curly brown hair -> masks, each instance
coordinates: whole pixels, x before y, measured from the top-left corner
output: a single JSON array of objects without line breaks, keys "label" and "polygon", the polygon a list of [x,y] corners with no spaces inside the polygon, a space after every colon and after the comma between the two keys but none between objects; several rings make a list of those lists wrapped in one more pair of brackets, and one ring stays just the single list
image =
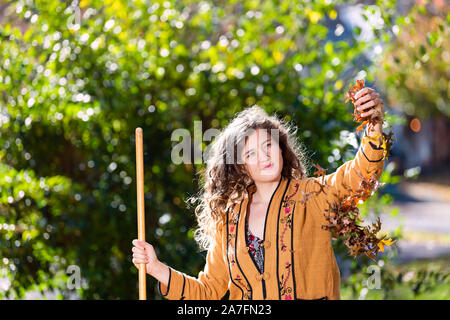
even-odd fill
[{"label": "curly brown hair", "polygon": [[195,209],[195,215],[199,226],[195,231],[194,236],[200,248],[206,250],[211,246],[215,232],[226,220],[226,213],[230,206],[241,201],[245,197],[247,187],[254,182],[246,170],[238,151],[238,146],[245,142],[250,131],[258,129],[266,129],[269,133],[274,128],[278,133],[278,140],[279,146],[282,151],[283,163],[281,175],[287,178],[296,179],[305,179],[310,168],[309,162],[305,155],[305,149],[296,136],[298,130],[296,126],[281,119],[275,114],[271,117],[260,107],[256,105],[239,112],[227,126],[223,129],[210,146],[206,168],[199,171],[201,188],[197,196],[190,197],[187,201],[192,203],[199,201]]}]

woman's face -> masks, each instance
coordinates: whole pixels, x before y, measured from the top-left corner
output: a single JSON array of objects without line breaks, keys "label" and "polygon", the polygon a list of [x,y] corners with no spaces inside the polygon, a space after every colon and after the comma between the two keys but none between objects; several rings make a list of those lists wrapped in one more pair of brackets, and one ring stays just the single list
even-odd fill
[{"label": "woman's face", "polygon": [[270,182],[279,180],[283,166],[283,162],[282,151],[277,140],[278,135],[271,135],[271,130],[258,128],[249,135],[245,144],[242,158],[245,164],[244,164],[247,171],[255,183],[260,182]]}]

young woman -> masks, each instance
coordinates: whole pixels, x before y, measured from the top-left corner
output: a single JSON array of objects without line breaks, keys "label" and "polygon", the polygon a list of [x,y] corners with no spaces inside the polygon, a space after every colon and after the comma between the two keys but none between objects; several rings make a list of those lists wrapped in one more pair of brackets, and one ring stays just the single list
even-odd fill
[{"label": "young woman", "polygon": [[[301,145],[296,141],[295,134],[297,129],[273,116],[269,116],[260,108],[255,106],[240,112],[221,133],[213,144],[203,177],[203,189],[199,198],[200,202],[195,211],[199,227],[196,231],[196,241],[207,250],[206,265],[196,278],[167,266],[159,261],[151,244],[133,239],[133,262],[137,268],[139,263],[145,263],[147,273],[157,279],[159,292],[168,299],[221,299],[229,289],[231,299],[340,299],[340,274],[331,245],[331,233],[321,228],[327,224],[324,213],[331,203],[345,198],[358,188],[363,176],[368,177],[374,174],[379,178],[383,169],[384,161],[381,137],[378,146],[371,142],[362,143],[354,159],[345,163],[332,173],[321,177],[306,177],[308,164]],[[367,86],[357,93],[355,103],[363,117],[377,115],[378,122],[364,133],[370,137],[382,133],[383,107],[379,94]]]}]

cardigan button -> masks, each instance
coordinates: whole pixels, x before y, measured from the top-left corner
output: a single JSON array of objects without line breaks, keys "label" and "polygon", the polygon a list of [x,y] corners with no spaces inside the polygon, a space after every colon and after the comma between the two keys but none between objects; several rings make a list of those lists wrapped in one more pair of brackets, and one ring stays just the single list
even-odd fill
[{"label": "cardigan button", "polygon": [[262,244],[260,246],[268,249],[269,247],[270,249],[271,244],[272,243],[268,240],[264,240]]},{"label": "cardigan button", "polygon": [[262,274],[258,274],[255,276],[256,280],[261,281],[264,279],[265,280],[269,280],[270,278],[270,274],[267,272],[266,272]]}]

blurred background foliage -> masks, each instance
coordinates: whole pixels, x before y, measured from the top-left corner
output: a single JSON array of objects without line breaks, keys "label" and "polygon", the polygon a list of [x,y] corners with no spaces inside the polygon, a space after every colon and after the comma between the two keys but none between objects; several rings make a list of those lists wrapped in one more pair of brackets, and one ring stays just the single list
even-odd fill
[{"label": "blurred background foliage", "polygon": [[389,98],[390,105],[399,107],[407,116],[417,116],[423,119],[438,115],[450,117],[450,106],[448,102],[450,95],[449,79],[450,51],[450,44],[448,40],[450,36],[450,4],[445,1],[438,1],[442,4],[439,11],[435,10],[427,10],[425,5],[413,6],[407,16],[397,17],[399,25],[392,29],[397,36],[395,41],[388,44],[385,54],[378,61],[380,67],[375,74],[377,82],[383,85],[383,89]]},{"label": "blurred background foliage", "polygon": [[[299,125],[299,137],[308,149],[311,160],[332,171],[354,156],[358,142],[350,103],[345,104],[345,90],[358,79],[364,78],[367,86],[373,87],[377,66],[365,60],[363,53],[374,48],[371,42],[395,43],[391,53],[385,57],[383,77],[378,80],[395,100],[415,93],[416,101],[426,100],[429,111],[448,114],[448,106],[439,101],[449,85],[438,81],[419,84],[426,95],[417,89],[418,82],[410,78],[420,72],[427,73],[430,79],[436,79],[434,72],[447,72],[442,57],[449,24],[448,16],[436,21],[417,41],[416,52],[400,51],[414,22],[410,16],[395,16],[395,1],[201,1],[76,1],[25,0],[0,2],[4,16],[0,28],[0,227],[0,277],[5,279],[0,290],[0,298],[25,298],[30,291],[61,299],[137,299],[137,272],[131,261],[131,241],[137,237],[134,133],[136,126],[144,129],[146,219],[147,241],[155,245],[160,260],[190,275],[196,275],[203,269],[205,252],[199,252],[193,237],[195,222],[193,208],[187,208],[184,199],[198,191],[197,174],[204,164],[174,164],[171,159],[171,134],[177,127],[194,131],[194,121],[201,121],[202,130],[224,127],[237,111],[256,104]],[[358,41],[359,28],[350,31],[347,37],[340,37],[341,32],[331,27],[341,7],[358,4],[369,13],[377,13],[383,23],[372,28],[376,35],[372,41]],[[334,246],[340,269],[355,276],[343,279],[343,299],[361,296],[361,279],[372,262],[365,258],[352,259],[341,241],[335,241]],[[378,192],[360,207],[364,218],[372,210],[375,217],[386,210],[393,198],[387,193]],[[78,290],[68,290],[71,274],[66,271],[69,265],[79,265],[83,282]],[[417,54],[433,64],[433,68],[415,68],[408,59]],[[381,181],[390,184],[398,183],[402,177],[393,174],[392,168],[386,168]],[[160,299],[154,278],[148,277],[148,299]],[[378,263],[388,264],[396,252],[394,247],[381,255]],[[405,120],[387,113],[386,129]],[[377,298],[387,298],[393,284],[382,288]],[[400,227],[391,236],[402,238]],[[421,112],[413,107],[407,107],[407,112]],[[383,279],[390,279],[391,274],[384,272]]]}]

